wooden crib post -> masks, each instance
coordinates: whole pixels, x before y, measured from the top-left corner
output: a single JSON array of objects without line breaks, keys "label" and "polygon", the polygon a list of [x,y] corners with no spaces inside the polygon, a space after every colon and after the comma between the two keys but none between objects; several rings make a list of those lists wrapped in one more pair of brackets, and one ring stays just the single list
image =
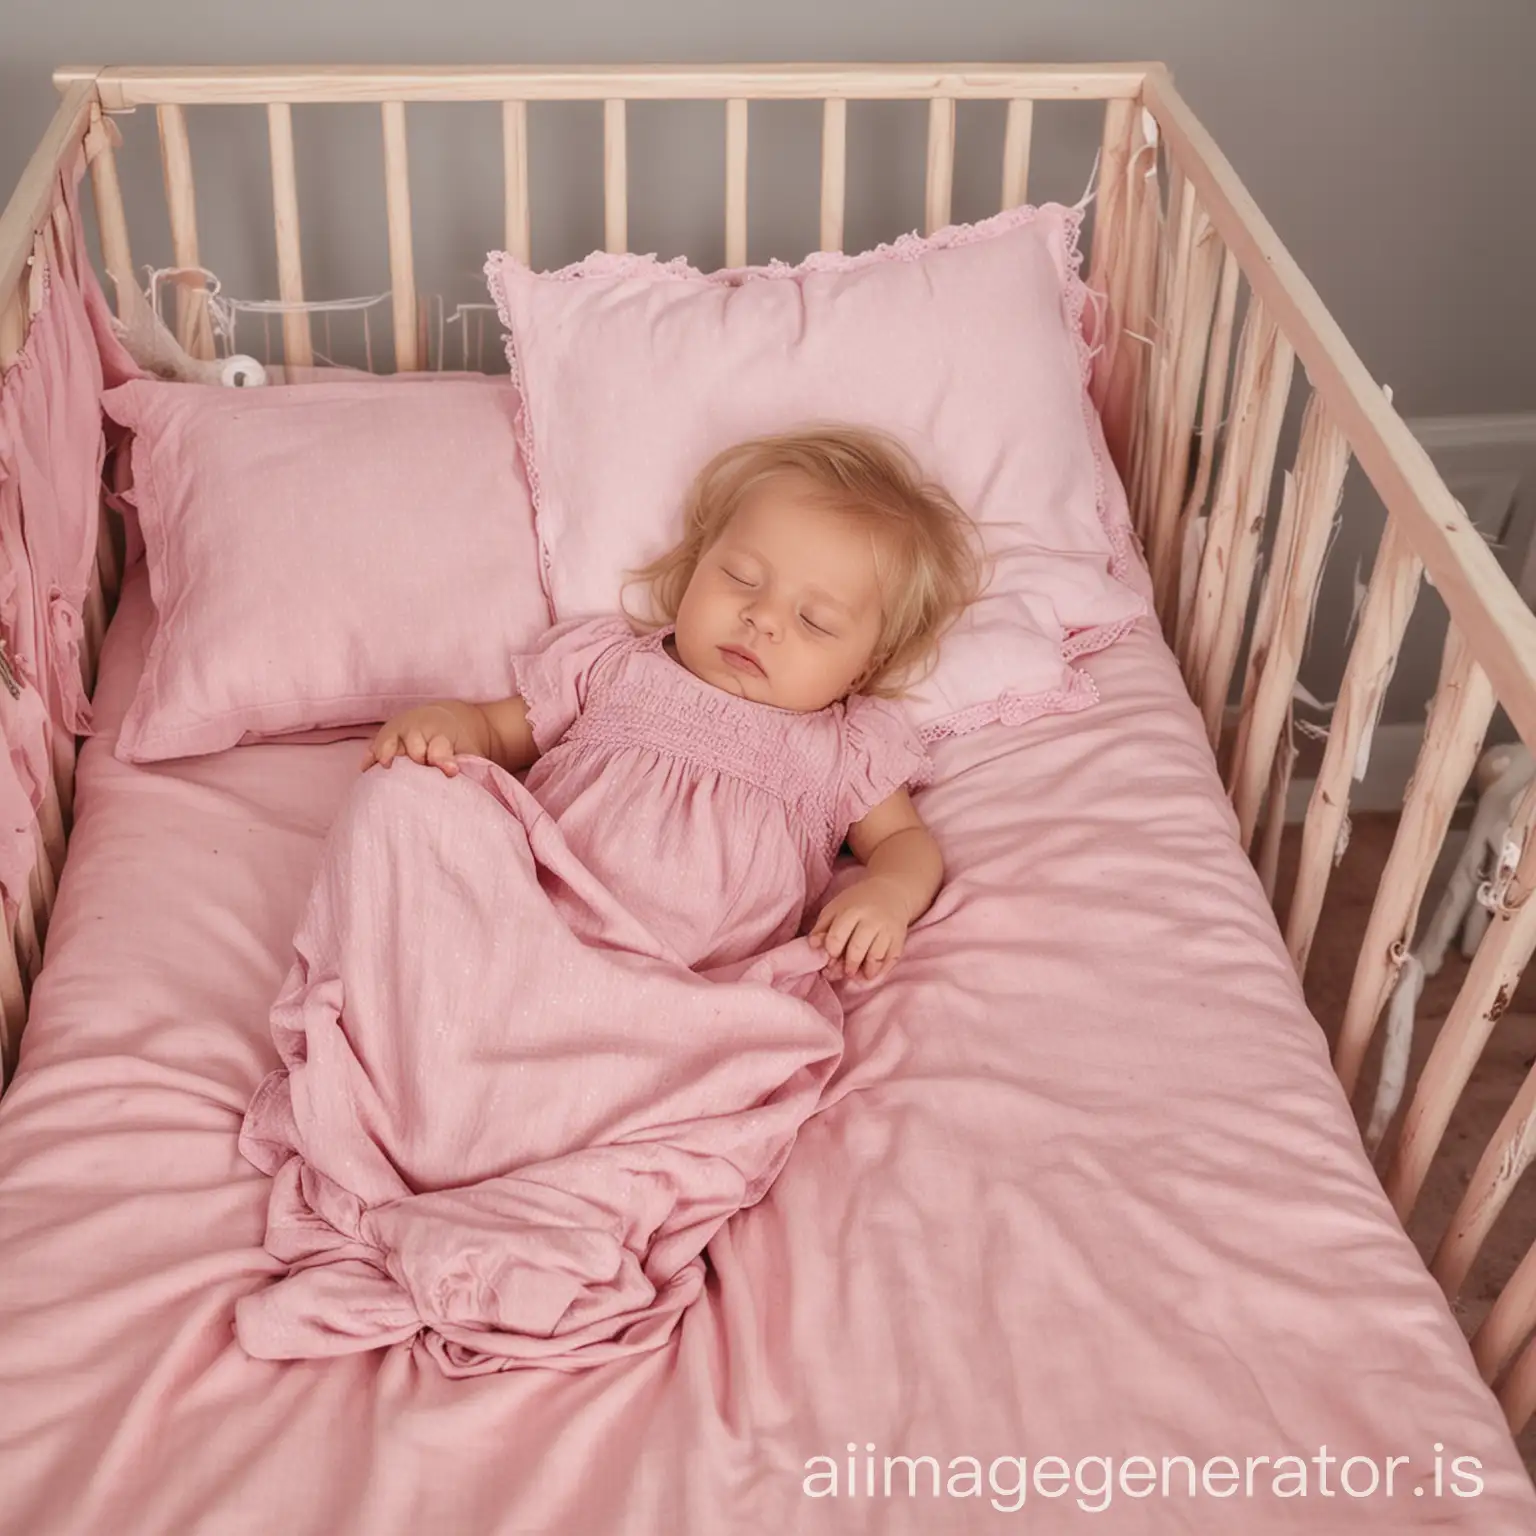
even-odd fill
[{"label": "wooden crib post", "polygon": [[726,192],[725,265],[729,268],[745,266],[747,261],[748,144],[748,100],[733,97],[726,103]]},{"label": "wooden crib post", "polygon": [[[1512,820],[1510,835],[1522,847],[1510,887],[1484,934],[1450,1012],[1437,1035],[1410,1102],[1383,1186],[1402,1220],[1410,1215],[1452,1113],[1536,945],[1536,903],[1528,899],[1536,882],[1536,786],[1526,790]],[[1530,1153],[1525,1122],[1536,1093],[1536,1076],[1528,1077],[1515,1103],[1524,1108],[1521,1114],[1508,1113],[1485,1152],[1440,1245],[1432,1269],[1450,1295],[1458,1289],[1525,1162],[1515,1165],[1515,1149],[1528,1162]]]},{"label": "wooden crib post", "polygon": [[1203,398],[1195,479],[1179,517],[1161,619],[1165,638],[1177,653],[1187,684],[1190,674],[1188,654],[1190,626],[1198,584],[1198,557],[1194,562],[1190,582],[1184,583],[1185,542],[1200,530],[1206,517],[1207,496],[1210,491],[1216,444],[1225,407],[1240,271],[1235,258],[1229,249],[1224,256],[1214,318],[1200,386]]},{"label": "wooden crib post", "polygon": [[826,251],[840,251],[843,245],[845,209],[847,100],[839,96],[824,100],[823,107],[820,199],[820,248]]},{"label": "wooden crib post", "polygon": [[381,104],[386,184],[386,207],[396,368],[398,372],[415,372],[419,365],[417,313],[405,106],[402,101],[386,101]]},{"label": "wooden crib post", "polygon": [[1423,570],[1422,562],[1394,518],[1389,520],[1382,537],[1350,651],[1304,825],[1296,880],[1287,917],[1286,943],[1299,977],[1305,979],[1311,947],[1332,867],[1336,864],[1353,780],[1363,775],[1369,743],[1397,658],[1401,640],[1416,603]]},{"label": "wooden crib post", "polygon": [[627,177],[626,102],[621,99],[607,99],[604,104],[604,159],[605,249],[610,253],[624,253],[628,248],[627,225]]},{"label": "wooden crib post", "polygon": [[951,219],[955,122],[955,103],[952,98],[934,97],[929,104],[925,198],[925,231],[929,234],[947,226]]},{"label": "wooden crib post", "polygon": [[1448,632],[1441,677],[1430,711],[1423,742],[1405,798],[1401,818],[1371,912],[1334,1053],[1335,1068],[1346,1094],[1352,1093],[1379,1014],[1396,979],[1406,947],[1411,942],[1422,897],[1456,803],[1471,774],[1496,703],[1492,686],[1459,628],[1453,622]]},{"label": "wooden crib post", "polygon": [[[1104,414],[1112,371],[1122,343],[1121,333],[1126,246],[1129,240],[1127,162],[1130,152],[1131,125],[1135,102],[1113,98],[1105,103],[1088,286],[1105,298],[1105,312],[1102,334],[1097,338],[1102,349],[1092,380],[1092,397],[1100,413]],[[1124,466],[1123,442],[1108,438],[1109,423],[1106,419],[1106,440],[1117,465]]]},{"label": "wooden crib post", "polygon": [[[1532,1339],[1528,1344],[1498,1392],[1498,1398],[1512,1434],[1519,1435],[1536,1411],[1536,1339]],[[1532,1258],[1529,1252],[1522,1266]]]},{"label": "wooden crib post", "polygon": [[[1436,1252],[1431,1269],[1448,1297],[1455,1297],[1514,1188],[1536,1155],[1536,1074],[1529,1073],[1480,1158]],[[1503,1011],[1536,944],[1536,920],[1527,919],[1512,942],[1506,939],[1497,963],[1491,960],[1484,971],[1492,974],[1493,990],[1485,991],[1481,978],[1477,995],[1467,1000],[1466,1011],[1476,1010],[1488,1019],[1488,1031]],[[1434,1091],[1443,1099],[1450,1086],[1436,1081]],[[1446,1118],[1454,1107],[1454,1098],[1446,1106]],[[1454,1091],[1459,1094],[1466,1084],[1456,1083]]]},{"label": "wooden crib post", "polygon": [[[304,299],[300,232],[291,108],[288,103],[269,103],[267,109],[272,181],[279,295],[284,303],[302,303]],[[285,365],[306,368],[313,365],[312,339],[309,315],[303,311],[284,312],[282,322]]]},{"label": "wooden crib post", "polygon": [[[166,197],[171,231],[173,258],[178,268],[199,268],[200,260],[192,164],[184,111],[180,105],[168,104],[156,108]],[[195,358],[211,361],[215,354],[206,290],[202,279],[189,272],[177,277],[177,338],[182,348]]]},{"label": "wooden crib post", "polygon": [[1201,565],[1189,640],[1189,683],[1201,710],[1213,748],[1219,744],[1223,714],[1245,619],[1260,538],[1266,517],[1271,475],[1291,379],[1294,353],[1263,305],[1254,298],[1245,323],[1225,445]]},{"label": "wooden crib post", "polygon": [[1230,780],[1243,843],[1251,847],[1270,767],[1291,702],[1332,531],[1336,521],[1349,459],[1348,444],[1314,391],[1308,398],[1293,475],[1287,475],[1279,527],[1252,640]]},{"label": "wooden crib post", "polygon": [[23,347],[28,326],[26,308],[25,287],[18,287],[9,294],[0,298],[0,369],[9,368],[15,361]]},{"label": "wooden crib post", "polygon": [[504,190],[504,242],[507,252],[526,265],[531,264],[531,231],[528,180],[527,103],[521,100],[510,100],[502,103]]},{"label": "wooden crib post", "polygon": [[1163,264],[1163,220],[1158,183],[1157,145],[1151,117],[1139,109],[1131,118],[1131,149],[1127,164],[1128,198],[1127,210],[1128,266],[1124,284],[1119,345],[1105,403],[1105,416],[1122,445],[1124,475],[1134,525],[1143,540],[1147,535],[1150,512],[1145,492],[1143,470],[1149,421],[1146,399],[1154,344],[1154,316]]},{"label": "wooden crib post", "polygon": [[89,164],[103,266],[112,285],[114,308],[121,319],[127,307],[122,288],[135,282],[124,204],[112,137],[116,130],[111,128],[98,103],[91,102],[91,127],[87,137]]},{"label": "wooden crib post", "polygon": [[[1532,1244],[1503,1287],[1473,1337],[1471,1344],[1474,1360],[1485,1381],[1494,1382],[1511,1357],[1536,1326],[1536,1244]],[[1529,1348],[1524,1362],[1516,1367],[1517,1372],[1531,1370]],[[1519,1423],[1514,1426],[1517,1434],[1532,1411],[1528,1404]]]},{"label": "wooden crib post", "polygon": [[1290,714],[1287,710],[1272,764],[1265,819],[1256,862],[1256,868],[1267,899],[1273,909],[1277,896],[1279,861],[1286,817],[1288,794],[1298,753],[1290,726]]},{"label": "wooden crib post", "polygon": [[1032,137],[1033,103],[1030,99],[1013,99],[1008,103],[1005,130],[1002,186],[1000,208],[1005,209],[1023,205],[1027,202],[1029,161]]},{"label": "wooden crib post", "polygon": [[1179,514],[1185,495],[1205,358],[1216,301],[1223,248],[1190,183],[1184,183],[1168,305],[1158,329],[1150,410],[1153,438],[1145,460],[1148,467],[1148,561],[1153,579],[1156,611],[1166,618],[1176,601],[1182,526]]},{"label": "wooden crib post", "polygon": [[1146,325],[1141,331],[1146,358],[1137,393],[1129,482],[1125,487],[1138,534],[1150,560],[1154,512],[1162,449],[1168,430],[1169,354],[1177,307],[1182,304],[1188,278],[1188,243],[1194,222],[1195,196],[1176,164],[1169,171],[1167,214],[1154,224],[1154,242],[1150,263],[1151,292]]}]

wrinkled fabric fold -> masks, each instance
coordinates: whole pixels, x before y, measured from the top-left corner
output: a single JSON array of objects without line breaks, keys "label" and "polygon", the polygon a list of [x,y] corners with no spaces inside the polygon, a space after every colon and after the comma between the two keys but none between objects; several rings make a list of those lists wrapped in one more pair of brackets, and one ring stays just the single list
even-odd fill
[{"label": "wrinkled fabric fold", "polygon": [[841,1009],[803,938],[716,970],[697,974],[583,867],[554,821],[516,779],[482,758],[465,758],[455,779],[405,760],[361,775],[330,831],[270,1024],[283,1066],[260,1086],[246,1115],[239,1144],[248,1159],[273,1176],[265,1245],[290,1273],[239,1303],[236,1329],[247,1352],[262,1358],[314,1357],[372,1349],[426,1333],[432,1358],[454,1376],[535,1363],[574,1369],[661,1345],[704,1283],[703,1249],[724,1221],[765,1194],[841,1056]]}]

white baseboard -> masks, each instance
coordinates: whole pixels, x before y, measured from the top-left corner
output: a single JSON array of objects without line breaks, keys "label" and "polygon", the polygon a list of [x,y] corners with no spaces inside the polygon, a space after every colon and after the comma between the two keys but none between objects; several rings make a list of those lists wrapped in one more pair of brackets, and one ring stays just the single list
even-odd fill
[{"label": "white baseboard", "polygon": [[[1394,812],[1399,810],[1423,739],[1423,724],[1405,723],[1379,725],[1373,736],[1367,770],[1363,778],[1352,786],[1349,803],[1351,811],[1370,812]],[[1287,801],[1286,818],[1287,822],[1299,822],[1304,819],[1315,781],[1309,778],[1292,780]]]}]

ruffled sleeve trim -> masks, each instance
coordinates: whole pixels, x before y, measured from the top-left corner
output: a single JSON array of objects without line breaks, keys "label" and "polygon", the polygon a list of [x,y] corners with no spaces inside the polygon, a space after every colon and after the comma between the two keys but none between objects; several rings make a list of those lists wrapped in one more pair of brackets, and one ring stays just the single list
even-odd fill
[{"label": "ruffled sleeve trim", "polygon": [[838,806],[838,823],[843,833],[898,790],[919,787],[933,780],[933,760],[902,707],[893,701],[859,696],[849,701],[844,727],[843,766]]},{"label": "ruffled sleeve trim", "polygon": [[569,620],[547,631],[533,651],[512,656],[513,690],[523,698],[535,744],[541,755],[551,749],[566,734],[585,707],[592,674],[598,663],[611,651],[636,639],[629,622],[618,615]]}]

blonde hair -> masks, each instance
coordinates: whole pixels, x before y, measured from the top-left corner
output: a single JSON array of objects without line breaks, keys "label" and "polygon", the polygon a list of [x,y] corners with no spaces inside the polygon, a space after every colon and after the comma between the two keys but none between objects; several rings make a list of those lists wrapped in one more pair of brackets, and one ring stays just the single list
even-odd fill
[{"label": "blonde hair", "polygon": [[974,525],[944,488],[926,479],[910,454],[893,437],[866,427],[827,425],[746,440],[717,454],[698,474],[685,499],[683,539],[676,547],[633,574],[633,582],[647,585],[658,624],[673,622],[695,568],[751,492],[779,476],[793,476],[810,482],[822,504],[868,522],[875,534],[878,573],[882,592],[881,627],[869,668],[850,691],[895,697],[931,670],[942,635],[980,593],[982,562]]}]

